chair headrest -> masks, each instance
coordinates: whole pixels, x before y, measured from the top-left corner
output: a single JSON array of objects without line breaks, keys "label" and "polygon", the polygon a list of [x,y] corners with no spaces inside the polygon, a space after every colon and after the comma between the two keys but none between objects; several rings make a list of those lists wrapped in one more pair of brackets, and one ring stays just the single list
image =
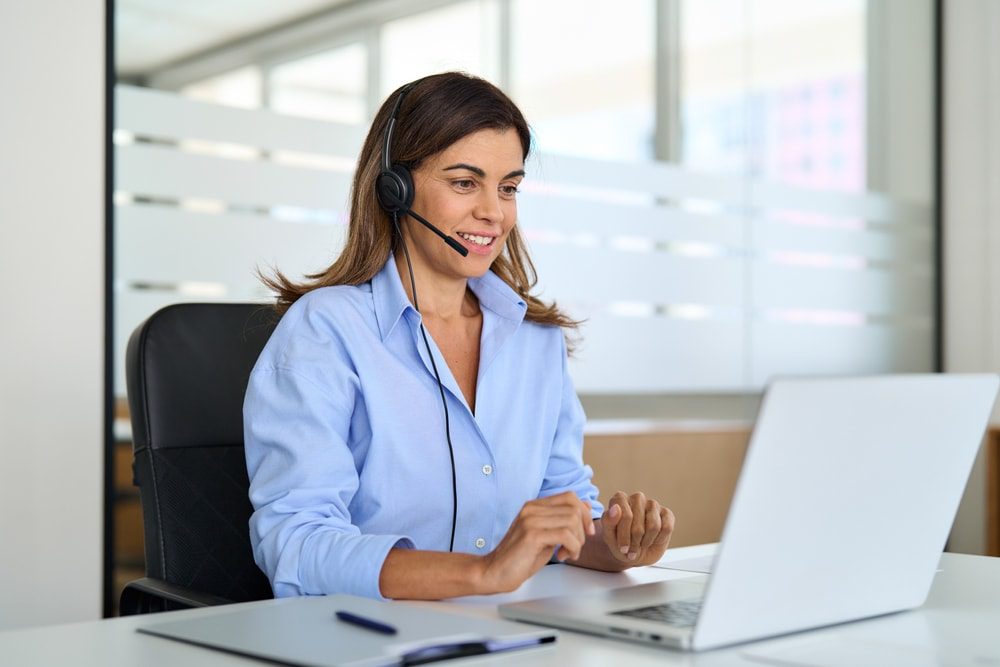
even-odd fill
[{"label": "chair headrest", "polygon": [[152,315],[136,329],[130,338],[126,353],[126,380],[133,432],[134,449],[232,445],[243,443],[242,405],[250,372],[278,320],[275,309],[265,304],[190,303],[167,306]]}]

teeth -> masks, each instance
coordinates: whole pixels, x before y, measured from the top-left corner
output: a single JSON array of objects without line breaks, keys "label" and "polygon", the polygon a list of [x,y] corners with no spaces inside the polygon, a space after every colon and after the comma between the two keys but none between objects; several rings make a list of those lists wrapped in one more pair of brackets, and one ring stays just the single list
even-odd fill
[{"label": "teeth", "polygon": [[486,237],[468,234],[459,232],[458,234],[463,238],[478,245],[483,246],[489,245],[493,241],[493,237]]}]

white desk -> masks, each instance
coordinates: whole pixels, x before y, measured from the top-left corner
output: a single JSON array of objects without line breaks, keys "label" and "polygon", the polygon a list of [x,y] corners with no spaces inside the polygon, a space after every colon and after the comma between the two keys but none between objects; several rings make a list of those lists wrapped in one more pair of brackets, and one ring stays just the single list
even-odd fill
[{"label": "white desk", "polygon": [[[861,665],[1000,665],[1000,558],[945,554],[927,603],[919,610],[701,654],[687,654],[564,631],[555,646],[503,655],[451,661],[446,664],[586,667],[590,666],[699,665]],[[251,666],[265,663],[135,632],[136,627],[150,621],[151,616],[132,617],[11,631],[0,633],[0,663],[7,665],[76,665],[144,667],[208,667]],[[436,603],[404,603],[463,608],[463,612],[495,617],[497,603],[563,593],[700,575],[687,572],[650,567],[619,574],[600,573],[562,565],[548,566],[513,594]],[[712,553],[714,544],[668,551],[663,563]],[[209,615],[226,612],[227,607],[177,611],[170,615]],[[272,603],[264,601],[245,604],[264,605]]]}]

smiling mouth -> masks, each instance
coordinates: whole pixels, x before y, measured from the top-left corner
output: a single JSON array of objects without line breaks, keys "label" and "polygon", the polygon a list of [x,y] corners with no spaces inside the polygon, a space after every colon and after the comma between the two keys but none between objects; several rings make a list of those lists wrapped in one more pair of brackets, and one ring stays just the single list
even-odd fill
[{"label": "smiling mouth", "polygon": [[495,241],[495,237],[478,236],[461,232],[456,232],[457,235],[473,244],[483,247],[488,247]]}]

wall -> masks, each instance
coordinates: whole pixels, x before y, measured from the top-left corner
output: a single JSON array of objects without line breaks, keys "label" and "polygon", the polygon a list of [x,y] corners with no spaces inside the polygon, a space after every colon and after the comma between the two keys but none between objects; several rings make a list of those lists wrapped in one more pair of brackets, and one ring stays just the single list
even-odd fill
[{"label": "wall", "polygon": [[599,499],[605,506],[616,491],[631,493],[638,491],[670,508],[678,518],[670,546],[678,547],[720,541],[750,436],[748,424],[736,422],[618,422],[590,423],[585,434],[584,459],[594,470],[593,481],[600,491]]},{"label": "wall", "polygon": [[38,0],[0,3],[0,146],[0,283],[4,287],[0,349],[0,553],[0,629],[97,618],[101,615],[102,491],[102,435],[104,279],[103,158],[105,16],[103,3]]},{"label": "wall", "polygon": [[[944,102],[944,347],[946,371],[1000,371],[1000,186],[1000,74],[1000,4],[992,0],[949,0],[944,3]],[[952,551],[982,554],[985,547],[984,526],[984,465],[980,459],[970,480],[949,546]],[[1000,410],[995,409],[993,420],[1000,423]]]}]

